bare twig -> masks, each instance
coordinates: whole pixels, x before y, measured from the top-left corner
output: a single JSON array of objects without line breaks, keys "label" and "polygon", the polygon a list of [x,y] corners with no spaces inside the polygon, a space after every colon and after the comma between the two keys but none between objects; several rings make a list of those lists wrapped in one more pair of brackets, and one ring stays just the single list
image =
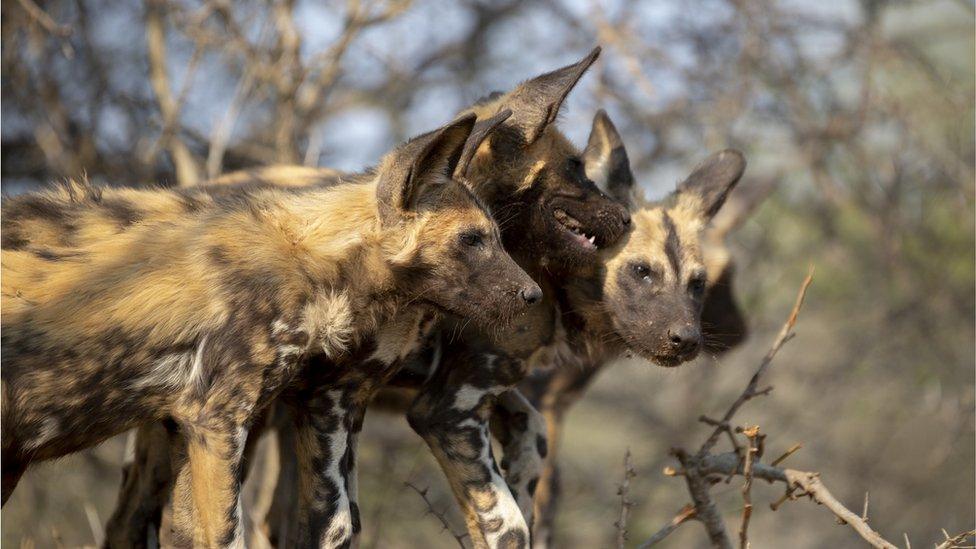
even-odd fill
[{"label": "bare twig", "polygon": [[623,479],[618,489],[618,494],[620,497],[620,509],[619,518],[615,525],[617,529],[617,547],[621,549],[624,547],[627,539],[627,523],[630,509],[633,504],[628,498],[630,486],[630,480],[636,476],[633,466],[629,447],[626,451],[624,461],[624,474]]},{"label": "bare twig", "polygon": [[964,546],[963,544],[970,538],[976,537],[976,530],[972,530],[965,532],[963,532],[955,536],[950,536],[944,529],[942,532],[945,538],[944,541],[937,545],[935,549],[967,549],[973,547],[973,545]]},{"label": "bare twig", "polygon": [[443,513],[435,510],[432,503],[428,497],[429,488],[420,488],[410,482],[406,482],[405,485],[411,488],[418,493],[425,503],[427,507],[428,512],[436,517],[443,527],[443,530],[449,532],[461,548],[465,549],[464,538],[468,536],[468,533],[457,534],[450,525]]},{"label": "bare twig", "polygon": [[63,38],[70,36],[73,32],[70,26],[56,23],[51,17],[32,0],[17,0],[21,7],[26,11],[33,21],[37,22],[42,28],[53,35]]},{"label": "bare twig", "polygon": [[[805,295],[813,276],[813,269],[811,265],[810,271],[803,282],[798,294],[793,308],[788,319],[781,329],[773,344],[763,359],[759,368],[750,380],[746,388],[736,401],[730,407],[720,421],[727,425],[731,419],[743,404],[758,394],[757,390],[758,384],[781,347],[792,337],[795,324],[804,300]],[[701,447],[697,455],[700,458],[707,454],[715,444],[723,431],[722,427],[717,427]]]},{"label": "bare twig", "polygon": [[788,469],[784,472],[790,484],[803,489],[812,499],[828,508],[835,516],[851,526],[862,538],[873,546],[880,549],[896,549],[895,545],[887,541],[877,532],[870,528],[863,519],[845,507],[837,500],[833,496],[821,482],[818,473],[805,472]]},{"label": "bare twig", "polygon": [[802,448],[802,443],[797,443],[792,446],[780,456],[771,462],[770,465],[774,466],[778,465],[790,457],[795,452]]},{"label": "bare twig", "polygon": [[748,549],[750,546],[748,540],[748,527],[752,512],[751,490],[753,475],[753,460],[754,456],[758,451],[757,440],[759,437],[759,426],[754,426],[743,431],[749,442],[744,459],[743,474],[745,481],[742,490],[744,506],[743,507],[742,519],[739,536],[741,549]]},{"label": "bare twig", "polygon": [[696,511],[695,506],[691,504],[686,504],[671,520],[671,521],[659,530],[638,547],[638,549],[647,549],[661,541],[683,524],[688,521],[696,518]]},{"label": "bare twig", "polygon": [[166,128],[176,127],[179,117],[180,105],[173,96],[167,68],[167,53],[164,15],[164,4],[158,0],[152,0],[147,4],[146,19],[146,41],[150,72],[150,82],[162,115],[164,132],[161,141],[167,143],[175,169],[177,182],[181,186],[188,186],[196,184],[201,179],[196,161],[189,149],[181,140],[177,130],[170,131]]}]

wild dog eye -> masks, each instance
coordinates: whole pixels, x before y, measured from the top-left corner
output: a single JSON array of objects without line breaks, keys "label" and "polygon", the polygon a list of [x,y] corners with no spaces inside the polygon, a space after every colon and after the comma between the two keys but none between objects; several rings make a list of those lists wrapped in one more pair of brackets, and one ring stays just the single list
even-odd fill
[{"label": "wild dog eye", "polygon": [[632,265],[632,267],[634,274],[638,279],[647,280],[651,280],[654,274],[654,273],[649,265],[645,263],[637,263]]},{"label": "wild dog eye", "polygon": [[706,284],[705,275],[697,274],[690,279],[688,288],[690,293],[695,296],[700,296],[704,292]]},{"label": "wild dog eye", "polygon": [[581,159],[577,157],[570,157],[568,162],[570,169],[574,171],[578,171],[583,169],[583,163]]},{"label": "wild dog eye", "polygon": [[467,246],[474,247],[479,246],[483,244],[483,237],[480,233],[474,232],[466,232],[459,235],[459,239],[461,243]]}]

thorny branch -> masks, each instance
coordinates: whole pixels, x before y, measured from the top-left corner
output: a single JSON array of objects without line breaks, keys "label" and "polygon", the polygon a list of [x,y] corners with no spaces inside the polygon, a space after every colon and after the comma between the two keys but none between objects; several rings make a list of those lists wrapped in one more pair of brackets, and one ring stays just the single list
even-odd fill
[{"label": "thorny branch", "polygon": [[630,450],[628,448],[625,454],[624,463],[624,474],[622,482],[618,489],[618,494],[620,497],[620,511],[619,518],[615,525],[617,529],[617,548],[623,549],[627,538],[627,525],[630,509],[634,503],[628,499],[631,479],[635,477],[636,473],[633,467]]},{"label": "thorny branch", "polygon": [[435,510],[432,503],[428,497],[429,488],[420,488],[410,482],[405,482],[405,485],[413,489],[423,500],[430,514],[434,515],[442,525],[443,530],[449,532],[461,548],[465,549],[464,539],[469,535],[466,533],[458,534],[453,529],[444,514]]},{"label": "thorny branch", "polygon": [[752,512],[751,489],[753,476],[754,456],[757,460],[759,451],[759,439],[760,435],[758,426],[754,426],[743,431],[749,442],[744,460],[743,475],[745,479],[742,491],[744,504],[741,527],[739,536],[741,549],[748,549],[749,545],[748,540],[748,527]]},{"label": "thorny branch", "polygon": [[962,545],[965,543],[971,538],[976,538],[976,530],[965,531],[955,536],[950,536],[944,529],[942,532],[945,538],[943,542],[937,545],[935,549],[970,549],[974,547],[974,545]]},{"label": "thorny branch", "polygon": [[[730,407],[722,418],[721,423],[727,426],[732,418],[743,404],[755,397],[769,392],[765,389],[761,391],[757,390],[759,382],[768,369],[774,358],[783,345],[793,337],[793,329],[795,325],[806,294],[807,289],[812,281],[813,273],[812,269],[803,282],[790,315],[778,334],[771,347],[764,357],[758,369],[753,375],[744,391]],[[715,444],[723,431],[723,427],[719,426],[713,432],[699,450],[697,454],[698,458],[705,456]]]}]

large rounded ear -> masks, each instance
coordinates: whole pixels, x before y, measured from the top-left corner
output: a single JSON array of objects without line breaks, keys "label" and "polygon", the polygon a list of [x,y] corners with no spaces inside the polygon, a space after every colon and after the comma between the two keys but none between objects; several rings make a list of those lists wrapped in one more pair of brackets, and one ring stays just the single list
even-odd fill
[{"label": "large rounded ear", "polygon": [[521,84],[510,93],[504,104],[514,112],[510,122],[521,132],[526,144],[532,144],[557,117],[562,103],[589,67],[593,64],[600,54],[601,48],[596,46],[586,57],[575,63],[536,77]]},{"label": "large rounded ear", "polygon": [[488,136],[512,115],[512,111],[508,109],[503,109],[502,111],[487,119],[476,122],[466,142],[455,172],[455,176],[462,176],[466,175],[469,166],[476,154],[478,149]]},{"label": "large rounded ear", "polygon": [[385,159],[379,170],[377,189],[377,195],[381,219],[385,223],[395,222],[406,214],[418,212],[430,196],[441,186],[451,183],[453,174],[461,158],[465,144],[475,125],[475,115],[470,114],[461,117],[439,129],[411,140],[397,149]]},{"label": "large rounded ear", "polygon": [[616,128],[605,111],[601,109],[595,115],[587,145],[583,153],[583,159],[586,175],[603,191],[629,208],[633,206],[633,192],[635,181],[625,147]]},{"label": "large rounded ear", "polygon": [[713,154],[695,168],[690,176],[679,184],[675,192],[678,204],[693,211],[706,221],[710,220],[719,210],[724,203],[728,195],[743,175],[746,166],[746,162],[742,154],[736,150],[729,149]]}]

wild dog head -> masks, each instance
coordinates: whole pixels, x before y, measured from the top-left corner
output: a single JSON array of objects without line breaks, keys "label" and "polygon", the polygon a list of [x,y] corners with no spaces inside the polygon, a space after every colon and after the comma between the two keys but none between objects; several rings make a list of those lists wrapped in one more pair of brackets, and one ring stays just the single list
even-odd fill
[{"label": "wild dog head", "polygon": [[720,209],[745,169],[745,160],[739,151],[727,150],[712,155],[699,164],[666,200],[656,204],[640,205],[633,192],[634,181],[625,149],[610,119],[601,111],[595,118],[593,131],[587,151],[589,165],[601,167],[590,171],[590,176],[606,185],[607,192],[629,207],[633,220],[630,229],[620,242],[602,253],[603,265],[597,282],[592,280],[580,285],[607,315],[603,328],[613,333],[631,350],[663,366],[675,366],[695,357],[703,345],[701,317],[709,279],[704,253],[703,236],[709,222]]},{"label": "wild dog head", "polygon": [[495,117],[475,124],[475,115],[467,115],[436,131],[413,139],[386,157],[378,170],[377,198],[381,224],[385,232],[395,236],[389,261],[398,290],[414,299],[433,305],[439,309],[485,324],[505,322],[542,298],[541,289],[512,259],[503,248],[499,229],[487,209],[459,179],[452,178],[459,164],[469,161],[471,147],[476,148],[510,113],[504,112]]},{"label": "wild dog head", "polygon": [[627,211],[600,191],[587,176],[580,152],[555,126],[558,113],[565,98],[600,53],[599,47],[579,62],[533,78],[505,94],[497,92],[470,109],[482,119],[508,108],[513,114],[479,148],[466,174],[479,196],[490,204],[501,225],[506,247],[534,259],[551,271],[573,273],[582,265],[595,261],[598,249],[612,245],[623,233],[630,219]]}]

